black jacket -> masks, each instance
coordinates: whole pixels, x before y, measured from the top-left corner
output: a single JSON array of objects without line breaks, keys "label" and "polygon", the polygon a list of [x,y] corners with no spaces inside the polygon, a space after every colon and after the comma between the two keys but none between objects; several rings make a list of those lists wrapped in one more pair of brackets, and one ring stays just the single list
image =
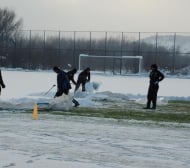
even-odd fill
[{"label": "black jacket", "polygon": [[66,73],[64,71],[60,70],[57,75],[57,87],[58,91],[69,90],[71,87],[70,83],[68,79],[68,77]]},{"label": "black jacket", "polygon": [[73,81],[71,82],[76,85],[76,81],[74,79],[74,75],[76,72],[75,73],[72,69],[71,71],[68,71],[67,74],[69,81]]},{"label": "black jacket", "polygon": [[80,73],[78,77],[78,81],[76,82],[89,82],[90,80],[90,72],[85,69],[85,70]]},{"label": "black jacket", "polygon": [[149,76],[150,80],[150,84],[156,84],[156,85],[161,81],[165,78],[164,77],[163,73],[162,73],[158,70],[153,70],[155,71],[151,71]]}]

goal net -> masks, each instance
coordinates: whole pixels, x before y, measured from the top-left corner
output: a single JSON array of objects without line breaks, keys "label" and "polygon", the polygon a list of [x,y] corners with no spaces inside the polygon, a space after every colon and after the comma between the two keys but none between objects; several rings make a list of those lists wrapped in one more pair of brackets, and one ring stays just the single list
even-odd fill
[{"label": "goal net", "polygon": [[86,67],[90,67],[92,71],[108,72],[112,72],[114,74],[119,74],[123,75],[132,74],[139,74],[142,72],[143,62],[143,57],[141,56],[104,56],[92,55],[80,54],[79,57],[79,71],[85,69]]}]

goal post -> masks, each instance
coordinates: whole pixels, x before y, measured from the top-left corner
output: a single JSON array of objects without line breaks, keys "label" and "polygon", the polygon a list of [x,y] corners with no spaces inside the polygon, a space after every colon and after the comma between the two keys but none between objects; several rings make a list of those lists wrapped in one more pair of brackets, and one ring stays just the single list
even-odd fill
[{"label": "goal post", "polygon": [[89,66],[90,67],[95,71],[111,71],[115,74],[119,73],[120,74],[130,74],[128,73],[134,74],[139,73],[139,75],[142,71],[143,63],[143,56],[135,55],[137,56],[107,56],[80,54],[79,57],[79,61],[78,65],[79,67],[79,71]]},{"label": "goal post", "polygon": [[138,73],[141,73],[142,72],[143,62],[143,57],[138,55],[134,56],[122,56],[123,59],[137,59],[139,61],[138,64]]}]

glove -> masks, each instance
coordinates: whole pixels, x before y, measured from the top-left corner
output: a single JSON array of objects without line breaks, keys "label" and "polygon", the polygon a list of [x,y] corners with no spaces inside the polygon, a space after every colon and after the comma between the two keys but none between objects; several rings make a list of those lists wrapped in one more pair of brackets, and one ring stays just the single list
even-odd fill
[{"label": "glove", "polygon": [[154,84],[158,84],[159,82],[160,81],[155,81]]}]

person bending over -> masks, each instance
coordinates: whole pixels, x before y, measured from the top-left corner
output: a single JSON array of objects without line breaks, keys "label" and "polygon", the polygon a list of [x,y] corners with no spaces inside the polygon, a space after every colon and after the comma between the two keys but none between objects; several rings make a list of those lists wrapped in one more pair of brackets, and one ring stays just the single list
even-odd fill
[{"label": "person bending over", "polygon": [[89,82],[90,80],[90,68],[88,67],[80,73],[78,77],[75,89],[76,92],[79,88],[81,84],[82,86],[82,91],[84,92],[86,90],[85,87],[86,82]]},{"label": "person bending over", "polygon": [[69,91],[71,88],[71,86],[68,78],[66,73],[56,66],[54,66],[53,69],[54,72],[57,73],[57,91],[54,97],[54,98],[57,97],[62,96],[63,93],[67,95],[68,95]]},{"label": "person bending over", "polygon": [[[77,84],[75,80],[74,79],[74,75],[76,74],[77,70],[78,69],[73,68],[75,69],[71,69],[73,70],[67,72],[67,75],[70,83],[71,80],[73,84],[76,85]],[[80,105],[78,101],[77,100],[73,98],[72,102],[75,104],[74,107],[78,107]]]},{"label": "person bending over", "polygon": [[71,80],[73,84],[76,85],[76,81],[74,79],[74,75],[76,74],[77,70],[76,68],[73,69],[67,72],[67,75],[70,82]]}]

